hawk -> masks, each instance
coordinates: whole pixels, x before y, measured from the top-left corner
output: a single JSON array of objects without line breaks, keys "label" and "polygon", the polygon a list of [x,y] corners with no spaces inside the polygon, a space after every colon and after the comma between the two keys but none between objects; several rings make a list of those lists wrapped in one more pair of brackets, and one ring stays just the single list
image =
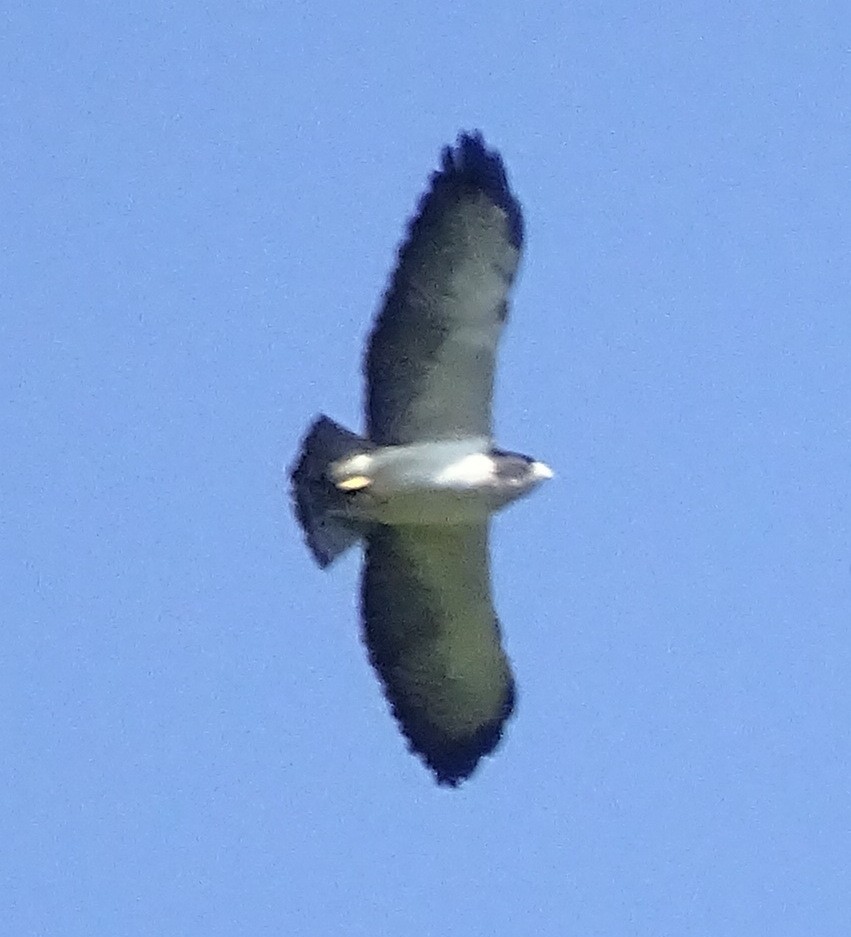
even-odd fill
[{"label": "hawk", "polygon": [[364,543],[361,603],[364,642],[392,710],[412,750],[424,760],[440,784],[455,786],[470,776],[483,756],[495,750],[515,703],[515,686],[491,596],[488,537],[490,515],[530,492],[553,473],[543,462],[493,446],[492,405],[496,349],[507,315],[507,302],[522,250],[523,223],[520,205],[511,191],[501,156],[486,146],[480,133],[461,134],[455,147],[446,147],[400,250],[396,268],[368,342],[366,357],[366,432],[359,436],[322,415],[310,427],[291,475],[294,509],[313,557],[323,569],[354,543]]}]

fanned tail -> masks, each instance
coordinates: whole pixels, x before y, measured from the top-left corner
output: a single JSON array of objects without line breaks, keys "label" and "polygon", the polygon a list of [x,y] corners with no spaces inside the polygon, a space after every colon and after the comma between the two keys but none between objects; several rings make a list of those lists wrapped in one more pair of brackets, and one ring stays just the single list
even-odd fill
[{"label": "fanned tail", "polygon": [[357,524],[345,518],[346,494],[338,489],[328,477],[327,470],[331,463],[353,453],[367,450],[372,447],[366,440],[323,415],[312,424],[304,441],[298,461],[291,472],[292,492],[297,517],[304,532],[306,541],[318,565],[325,568],[362,537],[362,531]]}]

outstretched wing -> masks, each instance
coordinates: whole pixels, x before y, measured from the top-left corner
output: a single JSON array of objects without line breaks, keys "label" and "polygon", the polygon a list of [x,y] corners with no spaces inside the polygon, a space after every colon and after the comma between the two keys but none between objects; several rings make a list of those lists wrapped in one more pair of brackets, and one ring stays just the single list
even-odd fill
[{"label": "outstretched wing", "polygon": [[479,760],[498,745],[504,724],[513,710],[515,695],[512,673],[500,641],[500,631],[491,600],[486,525],[374,527],[367,542],[362,591],[364,636],[372,663],[380,677],[390,706],[413,750],[424,759],[440,783],[456,786],[473,772]]},{"label": "outstretched wing", "polygon": [[430,190],[423,198],[400,252],[398,264],[370,339],[366,361],[368,437],[374,442],[383,445],[472,436],[491,436],[491,412],[496,348],[507,313],[507,299],[520,257],[523,224],[520,206],[509,187],[504,166],[498,152],[487,150],[480,134],[461,135],[455,149],[444,149],[441,169],[432,176]]}]

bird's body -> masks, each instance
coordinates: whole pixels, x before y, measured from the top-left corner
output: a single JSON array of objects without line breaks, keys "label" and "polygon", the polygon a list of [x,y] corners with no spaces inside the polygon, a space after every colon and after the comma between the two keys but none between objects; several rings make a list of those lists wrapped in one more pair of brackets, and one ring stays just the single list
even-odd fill
[{"label": "bird's body", "polygon": [[[517,496],[515,489],[500,474],[501,463],[489,452],[489,441],[482,436],[463,440],[451,440],[383,447],[345,458],[329,467],[338,489],[358,493],[339,508],[339,516],[360,521],[396,525],[450,524],[483,521]],[[547,469],[539,463],[535,463],[539,479],[548,478]],[[518,455],[519,464],[525,469],[527,461]],[[526,476],[524,472],[516,477],[522,482]]]},{"label": "bird's body", "polygon": [[495,355],[522,243],[522,214],[508,184],[500,156],[486,149],[480,135],[461,135],[456,150],[444,150],[443,163],[420,205],[369,342],[366,360],[368,433],[363,438],[320,416],[310,428],[292,475],[295,509],[314,557],[322,567],[359,540],[366,542],[361,606],[366,646],[403,732],[442,783],[455,785],[471,774],[481,757],[495,747],[514,704],[515,688],[491,601],[487,536],[490,516],[553,474],[541,462],[493,447],[491,417]]}]

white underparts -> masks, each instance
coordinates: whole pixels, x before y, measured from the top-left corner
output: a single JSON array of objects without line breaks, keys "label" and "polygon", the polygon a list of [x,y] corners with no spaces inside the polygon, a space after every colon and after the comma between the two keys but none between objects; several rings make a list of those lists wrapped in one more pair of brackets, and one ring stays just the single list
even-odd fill
[{"label": "white underparts", "polygon": [[494,480],[494,463],[492,457],[485,453],[475,453],[464,457],[450,464],[437,473],[435,477],[435,483],[439,486],[466,485],[475,486],[484,484]]}]

